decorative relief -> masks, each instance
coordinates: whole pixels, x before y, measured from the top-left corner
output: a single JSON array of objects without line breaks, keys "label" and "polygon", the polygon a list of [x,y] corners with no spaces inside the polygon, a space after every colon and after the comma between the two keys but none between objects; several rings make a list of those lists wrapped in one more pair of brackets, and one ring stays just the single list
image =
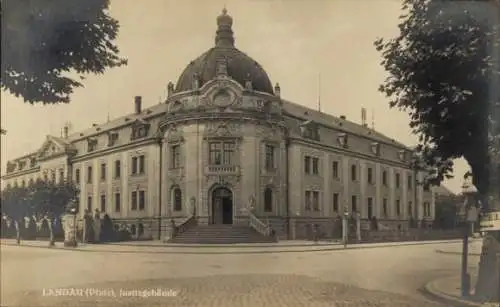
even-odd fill
[{"label": "decorative relief", "polygon": [[169,143],[173,143],[182,142],[184,139],[182,135],[182,132],[174,125],[170,127],[168,131],[167,142]]},{"label": "decorative relief", "polygon": [[171,103],[169,107],[169,112],[172,113],[181,111],[183,108],[183,104],[179,101],[175,101]]},{"label": "decorative relief", "polygon": [[205,174],[206,183],[209,185],[215,184],[219,184],[223,186],[235,186],[240,180],[240,176],[238,175],[217,175],[207,174],[206,176]]},{"label": "decorative relief", "polygon": [[206,132],[206,137],[240,137],[241,135],[241,124],[235,123],[231,123],[223,122],[221,123],[209,123],[207,128],[208,128]]}]

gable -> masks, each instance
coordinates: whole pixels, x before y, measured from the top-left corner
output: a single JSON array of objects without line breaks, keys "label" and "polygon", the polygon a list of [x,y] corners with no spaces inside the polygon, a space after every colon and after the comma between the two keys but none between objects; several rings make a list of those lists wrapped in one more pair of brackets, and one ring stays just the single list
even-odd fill
[{"label": "gable", "polygon": [[62,142],[58,141],[58,140],[51,136],[47,136],[47,138],[38,151],[38,157],[41,158],[46,158],[57,155],[66,153],[66,148]]}]

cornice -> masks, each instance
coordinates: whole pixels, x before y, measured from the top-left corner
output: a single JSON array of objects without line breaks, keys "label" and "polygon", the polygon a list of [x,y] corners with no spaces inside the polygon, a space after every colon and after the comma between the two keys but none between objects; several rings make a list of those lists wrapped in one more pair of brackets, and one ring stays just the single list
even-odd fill
[{"label": "cornice", "polygon": [[11,173],[6,174],[1,177],[2,180],[6,180],[15,178],[16,177],[22,176],[40,171],[40,167],[39,165],[37,166],[29,169]]}]

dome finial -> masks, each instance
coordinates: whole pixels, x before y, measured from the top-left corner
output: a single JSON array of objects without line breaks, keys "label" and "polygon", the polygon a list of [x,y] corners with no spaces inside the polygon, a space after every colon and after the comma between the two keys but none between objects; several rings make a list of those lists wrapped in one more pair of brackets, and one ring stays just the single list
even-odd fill
[{"label": "dome finial", "polygon": [[217,18],[217,22],[218,28],[216,32],[216,36],[215,40],[216,46],[221,47],[234,47],[234,38],[232,28],[233,21],[232,17],[227,14],[227,10],[225,4],[221,14]]}]

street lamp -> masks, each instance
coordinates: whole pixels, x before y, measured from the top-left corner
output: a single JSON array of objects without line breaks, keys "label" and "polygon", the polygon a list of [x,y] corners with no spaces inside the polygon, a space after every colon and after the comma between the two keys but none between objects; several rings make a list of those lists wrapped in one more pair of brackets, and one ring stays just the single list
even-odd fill
[{"label": "street lamp", "polygon": [[342,221],[342,231],[344,248],[348,247],[347,246],[348,238],[348,227],[349,211],[347,206],[344,206],[343,216]]},{"label": "street lamp", "polygon": [[466,214],[464,221],[463,238],[462,258],[461,279],[461,293],[464,298],[470,295],[470,282],[471,284],[470,275],[467,271],[468,263],[468,252],[469,222],[473,223],[477,218],[477,210],[474,210],[475,208],[472,203],[472,196],[477,193],[477,189],[470,181],[468,176],[464,178],[464,183],[462,186],[462,192],[465,198],[464,201],[464,207]]}]

